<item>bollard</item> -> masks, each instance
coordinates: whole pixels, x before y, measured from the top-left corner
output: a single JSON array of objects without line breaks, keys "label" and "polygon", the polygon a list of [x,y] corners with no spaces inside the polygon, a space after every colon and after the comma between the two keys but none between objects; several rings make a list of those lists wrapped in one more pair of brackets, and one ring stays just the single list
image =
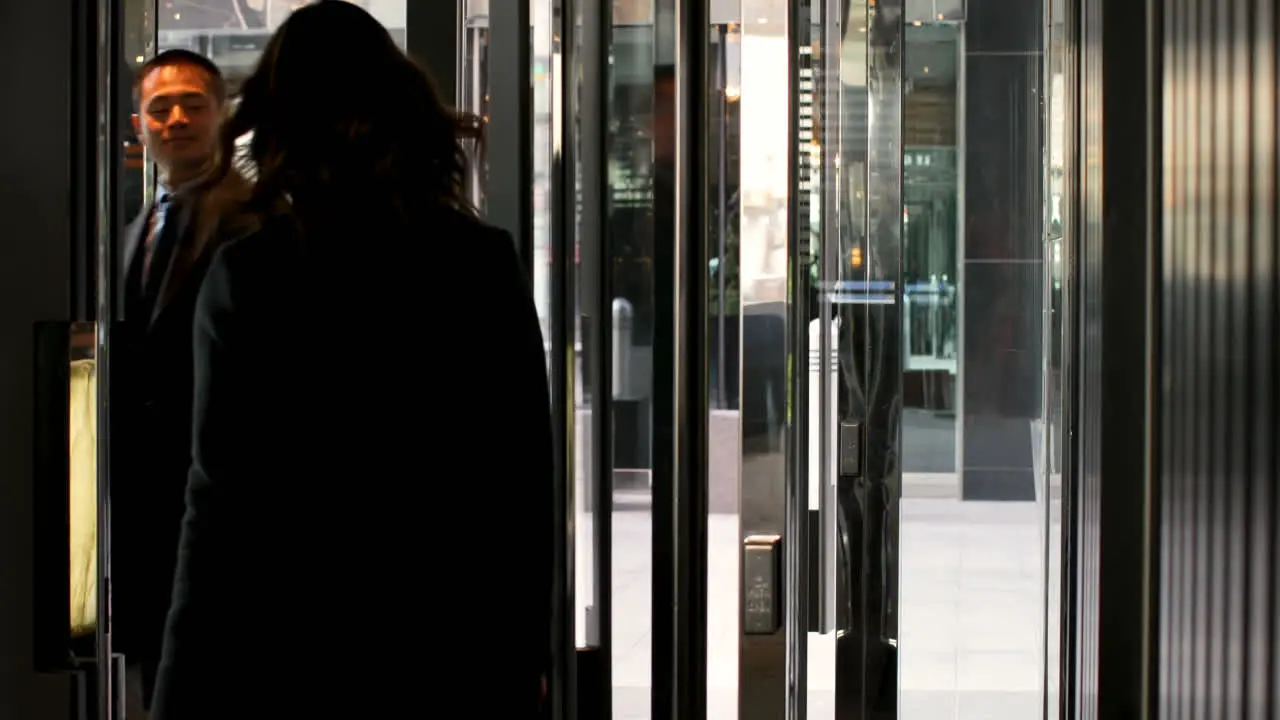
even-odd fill
[{"label": "bollard", "polygon": [[615,298],[612,303],[612,397],[616,399],[631,398],[631,364],[633,317],[633,307],[625,298]]}]

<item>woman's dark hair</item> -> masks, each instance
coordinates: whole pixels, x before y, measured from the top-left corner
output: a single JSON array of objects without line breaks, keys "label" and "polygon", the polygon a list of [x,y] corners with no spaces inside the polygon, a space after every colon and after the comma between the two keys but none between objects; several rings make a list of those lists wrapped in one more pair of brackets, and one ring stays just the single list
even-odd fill
[{"label": "woman's dark hair", "polygon": [[475,215],[465,191],[467,161],[462,141],[477,130],[477,124],[445,105],[428,76],[397,47],[387,30],[363,9],[341,0],[322,0],[296,10],[271,38],[254,72],[243,83],[237,109],[224,128],[221,151],[221,177],[236,172],[238,139],[252,132],[247,151],[255,182],[249,201],[250,210],[268,215],[288,211],[305,233],[331,227],[334,221],[366,213],[368,221],[409,220],[447,208]]}]

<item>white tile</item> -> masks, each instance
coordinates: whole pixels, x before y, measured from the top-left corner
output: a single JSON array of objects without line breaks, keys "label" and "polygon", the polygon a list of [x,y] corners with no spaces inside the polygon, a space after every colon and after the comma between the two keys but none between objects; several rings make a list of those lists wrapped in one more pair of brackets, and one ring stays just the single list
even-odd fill
[{"label": "white tile", "polygon": [[[901,515],[899,638],[902,720],[956,720],[961,717],[1026,720],[1012,713],[1038,695],[1042,660],[1043,587],[1043,536],[1038,527],[1045,510],[1032,503],[979,503],[915,498],[903,500]],[[613,514],[613,564],[615,717],[647,717],[651,634],[651,514],[632,510]],[[736,719],[740,534],[737,516],[716,514],[709,520],[709,577],[708,671],[710,718]],[[833,636],[810,635],[810,691],[814,708],[831,698],[835,675]],[[579,540],[589,530],[579,523]]]},{"label": "white tile", "polygon": [[1040,717],[1043,710],[1042,699],[1039,692],[1027,691],[975,691],[957,693],[957,720],[1033,720]]},{"label": "white tile", "polygon": [[900,612],[899,635],[899,646],[905,651],[910,650],[913,654],[916,649],[928,652],[954,652],[960,645],[962,626],[959,621],[958,611],[954,605],[935,607],[921,605],[909,607],[904,606]]},{"label": "white tile", "polygon": [[958,707],[957,693],[953,690],[945,690],[925,691],[904,689],[900,692],[898,712],[899,720],[952,720],[957,717]]},{"label": "white tile", "polygon": [[1033,651],[1019,652],[991,652],[962,650],[957,655],[957,688],[962,691],[981,691],[1014,692],[1024,691],[1037,692],[1040,686],[1041,666],[1038,654]]},{"label": "white tile", "polygon": [[919,649],[909,649],[904,646],[899,648],[899,678],[901,690],[954,690],[957,686],[957,655],[955,651],[931,651]]}]

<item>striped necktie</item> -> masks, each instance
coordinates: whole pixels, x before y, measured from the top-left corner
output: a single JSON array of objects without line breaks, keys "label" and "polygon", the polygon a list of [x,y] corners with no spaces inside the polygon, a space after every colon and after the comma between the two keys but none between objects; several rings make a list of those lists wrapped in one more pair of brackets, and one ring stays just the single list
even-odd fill
[{"label": "striped necktie", "polygon": [[145,285],[149,286],[152,280],[151,275],[151,264],[157,253],[158,246],[163,234],[167,215],[172,206],[172,194],[167,191],[161,191],[156,200],[153,212],[150,230],[145,240],[144,253],[143,276]]}]

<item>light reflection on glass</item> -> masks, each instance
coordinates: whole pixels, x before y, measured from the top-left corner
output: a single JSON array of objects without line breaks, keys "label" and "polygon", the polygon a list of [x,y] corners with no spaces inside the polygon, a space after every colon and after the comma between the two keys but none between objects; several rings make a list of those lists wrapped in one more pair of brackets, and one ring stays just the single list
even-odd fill
[{"label": "light reflection on glass", "polygon": [[75,327],[72,332],[72,354],[69,377],[69,446],[68,509],[70,593],[70,624],[72,637],[90,636],[97,627],[98,534],[97,511],[98,486],[97,447],[97,378],[93,326]]}]

